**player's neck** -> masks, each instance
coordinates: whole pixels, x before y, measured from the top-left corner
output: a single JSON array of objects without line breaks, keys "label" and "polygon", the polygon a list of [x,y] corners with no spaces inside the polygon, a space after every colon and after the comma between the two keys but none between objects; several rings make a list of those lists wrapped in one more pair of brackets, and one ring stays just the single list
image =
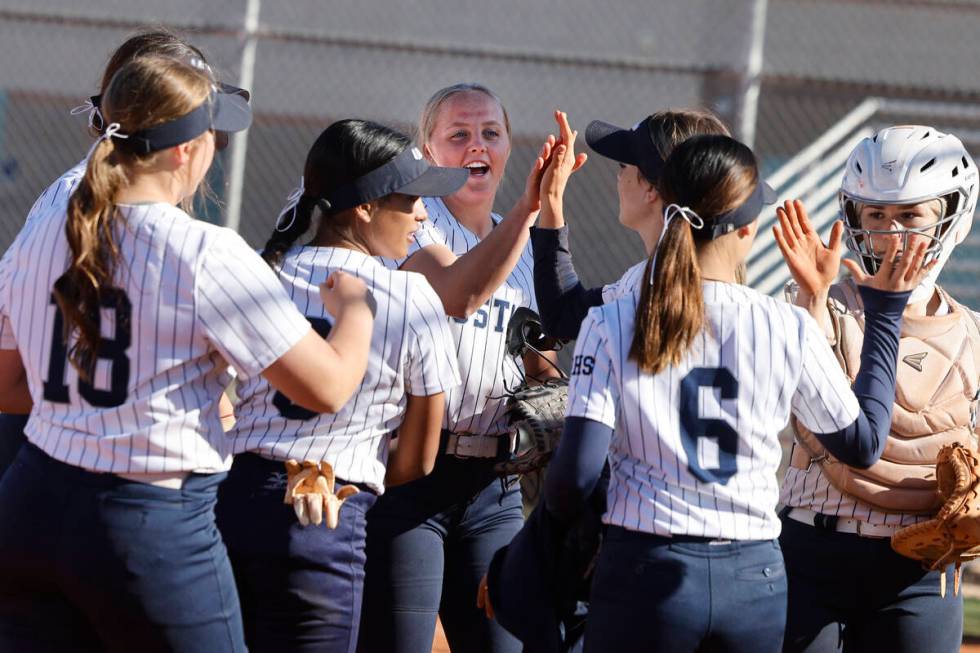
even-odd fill
[{"label": "player's neck", "polygon": [[739,263],[734,256],[726,255],[720,248],[713,251],[708,247],[704,247],[698,254],[698,261],[701,273],[701,277],[705,280],[718,281],[729,283],[737,283],[736,271]]},{"label": "player's neck", "polygon": [[470,204],[462,204],[450,197],[446,197],[443,202],[457,221],[481,239],[485,238],[493,228],[493,223],[490,217],[492,210],[493,201]]},{"label": "player's neck", "polygon": [[171,205],[176,205],[182,200],[183,183],[170,171],[155,172],[151,171],[130,176],[127,184],[117,192],[113,202],[120,204],[132,204],[165,203]]},{"label": "player's neck", "polygon": [[905,315],[911,317],[918,317],[935,316],[942,303],[939,291],[934,289],[932,294],[928,300],[908,304],[904,312]]}]

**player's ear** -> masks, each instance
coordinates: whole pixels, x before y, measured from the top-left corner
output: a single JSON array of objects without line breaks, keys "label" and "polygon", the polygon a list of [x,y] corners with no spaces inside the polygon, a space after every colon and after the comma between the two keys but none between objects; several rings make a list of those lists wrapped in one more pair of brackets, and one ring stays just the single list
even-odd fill
[{"label": "player's ear", "polygon": [[374,204],[369,202],[370,203],[364,203],[354,207],[353,213],[356,220],[365,223],[370,223],[372,219],[375,208]]},{"label": "player's ear", "polygon": [[660,200],[660,196],[655,186],[641,177],[641,182],[645,184],[644,200],[649,205],[655,204]]},{"label": "player's ear", "polygon": [[754,236],[758,225],[758,219],[748,224],[740,227],[736,230],[736,232],[740,238],[744,238]]},{"label": "player's ear", "polygon": [[430,150],[427,144],[423,144],[422,150],[424,157],[429,164],[434,164],[434,159]]},{"label": "player's ear", "polygon": [[171,163],[175,168],[184,165],[190,160],[192,152],[192,142],[187,142],[181,143],[166,150],[166,154],[169,156]]}]

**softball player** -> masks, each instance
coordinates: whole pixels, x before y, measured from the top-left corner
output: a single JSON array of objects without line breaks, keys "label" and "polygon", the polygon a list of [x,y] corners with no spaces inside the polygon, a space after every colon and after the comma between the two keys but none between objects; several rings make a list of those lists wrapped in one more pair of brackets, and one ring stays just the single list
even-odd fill
[{"label": "softball player", "polygon": [[[710,112],[696,109],[678,109],[658,112],[647,117],[627,131],[600,121],[590,123],[586,132],[586,141],[597,153],[608,158],[620,156],[617,188],[620,194],[619,222],[641,236],[648,255],[653,251],[663,226],[663,200],[656,184],[665,159],[676,145],[695,134],[730,134],[724,124]],[[530,230],[535,262],[534,268],[535,290],[544,329],[552,336],[569,339],[576,336],[589,308],[627,296],[638,286],[646,265],[645,259],[629,268],[619,280],[601,287],[587,289],[582,286],[574,268],[569,246],[568,228],[565,224],[561,199],[564,188],[563,182],[559,192],[548,193],[542,190],[542,206],[537,225]],[[560,140],[567,143],[572,133],[565,115],[558,112]],[[636,196],[636,202],[623,202],[624,194],[628,197]],[[635,186],[641,188],[643,193],[631,193]]]},{"label": "softball player", "polygon": [[242,98],[218,92],[212,79],[202,70],[171,58],[145,57],[121,66],[102,97],[106,127],[62,216],[34,221],[0,263],[0,397],[26,378],[33,404],[24,445],[0,484],[0,650],[244,651],[240,613],[231,569],[212,517],[216,488],[227,466],[218,406],[230,362],[244,378],[262,374],[289,396],[310,408],[336,410],[355,387],[366,366],[370,312],[363,283],[347,276],[336,277],[323,293],[332,313],[341,316],[328,344],[315,334],[262,261],[234,232],[192,219],[175,205],[193,194],[213,159],[214,130],[238,131],[250,124],[251,112]]},{"label": "softball player", "polygon": [[829,456],[801,427],[781,490],[783,529],[781,536],[790,582],[786,651],[958,651],[962,640],[963,597],[940,596],[945,571],[925,572],[918,563],[892,551],[889,537],[899,528],[929,519],[938,508],[934,464],[940,446],[955,441],[976,449],[975,422],[980,372],[980,333],[977,316],[935,284],[941,267],[970,231],[978,193],[978,175],[974,162],[957,137],[923,126],[888,127],[858,144],[847,161],[840,193],[842,219],[832,230],[829,247],[824,247],[811,227],[802,204],[788,204],[779,213],[784,238],[780,242],[800,290],[796,303],[807,308],[825,328],[849,378],[860,363],[853,353],[868,337],[860,316],[862,308],[851,281],[833,285],[839,266],[842,238],[867,273],[881,267],[885,238],[901,236],[903,249],[923,244],[936,267],[914,290],[905,312],[899,347],[897,391],[887,398],[896,405],[883,460],[868,470],[855,470]]},{"label": "softball player", "polygon": [[[343,120],[328,127],[313,145],[306,160],[303,187],[280,217],[263,253],[294,301],[318,331],[327,332],[335,320],[317,300],[317,284],[337,269],[365,280],[377,304],[367,373],[351,401],[336,415],[323,415],[297,408],[261,378],[253,378],[240,385],[236,427],[229,434],[235,461],[219,495],[217,520],[228,547],[241,598],[247,642],[251,651],[353,651],[357,641],[365,563],[365,514],[385,488],[420,477],[432,470],[438,446],[446,391],[460,382],[443,305],[424,277],[416,273],[387,269],[374,256],[403,258],[425,214],[420,197],[453,193],[466,181],[466,171],[429,166],[407,137],[380,125],[362,120]],[[345,500],[337,528],[303,528],[283,499],[286,483],[283,462],[292,459],[330,463],[338,486],[353,485],[362,490]],[[310,245],[294,245],[308,231],[318,205],[321,218]],[[389,450],[390,433],[398,428],[395,450]]]},{"label": "softball player", "polygon": [[[432,284],[452,318],[449,323],[463,384],[447,391],[441,448],[433,474],[384,493],[368,516],[367,567],[361,648],[365,651],[430,651],[438,612],[451,647],[461,651],[519,651],[520,644],[479,610],[474,603],[478,584],[494,552],[509,541],[523,523],[521,495],[516,483],[504,483],[494,475],[493,463],[509,456],[513,443],[504,413],[505,391],[523,381],[522,369],[506,355],[505,338],[508,319],[519,306],[534,308],[533,263],[527,231],[537,208],[539,179],[553,140],[547,141],[529,176],[525,196],[507,219],[490,212],[510,153],[510,129],[507,115],[498,98],[487,88],[472,83],[440,89],[430,100],[422,115],[420,134],[425,155],[437,164],[468,168],[467,183],[452,196],[424,199],[430,222],[420,230],[403,268],[422,272]],[[529,374],[543,377],[551,374],[532,356],[524,362]]]},{"label": "softball player", "polygon": [[892,263],[899,244],[891,242],[892,257],[875,277],[862,277],[868,327],[875,333],[862,354],[862,367],[853,394],[816,324],[800,309],[775,301],[735,282],[736,269],[752,247],[760,209],[772,200],[772,191],[759,179],[755,157],[747,147],[724,135],[695,136],[673,149],[661,173],[660,186],[666,206],[661,241],[649,259],[642,286],[627,297],[591,310],[580,332],[573,361],[567,425],[546,482],[546,506],[559,520],[572,518],[596,481],[608,453],[611,472],[604,522],[608,525],[592,587],[584,649],[595,651],[779,651],[785,620],[786,580],[778,544],[775,473],[782,453],[777,436],[792,411],[835,454],[864,467],[880,456],[889,417],[889,404],[880,400],[893,392],[898,329],[908,292],[918,278],[923,249]]},{"label": "softball player", "polygon": [[[204,62],[204,56],[198,49],[184,42],[168,30],[152,30],[135,34],[120,45],[110,57],[102,76],[98,99],[105,90],[112,77],[121,65],[139,56],[158,55],[190,60],[196,58]],[[60,218],[66,210],[69,196],[84,174],[88,154],[84,159],[64,173],[48,187],[36,201],[29,212],[22,231],[29,231],[29,227],[35,220],[54,219]],[[23,415],[12,415],[0,417],[0,440],[3,444],[0,453],[0,478],[24,440],[23,431],[27,418],[28,407]],[[90,126],[94,132],[100,132],[103,125],[100,115],[90,99],[86,107],[90,110]]]}]

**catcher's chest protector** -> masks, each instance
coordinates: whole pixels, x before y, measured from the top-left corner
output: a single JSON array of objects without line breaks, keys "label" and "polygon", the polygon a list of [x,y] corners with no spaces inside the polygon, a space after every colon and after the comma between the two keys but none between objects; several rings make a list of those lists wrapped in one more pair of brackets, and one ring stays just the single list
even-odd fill
[{"label": "catcher's chest protector", "polygon": [[[844,465],[828,453],[816,438],[793,418],[792,423],[799,446],[794,447],[791,465],[805,470],[811,463],[819,464],[824,475],[840,491],[885,512],[909,514],[934,514],[941,504],[936,484],[935,465],[939,450],[945,445],[959,443],[972,450],[977,450],[973,434],[980,373],[980,331],[973,315],[940,289],[950,308],[948,315],[926,318],[904,317],[899,345],[896,396],[890,433],[882,459],[869,469],[861,470]],[[835,329],[835,353],[852,383],[858,371],[864,332],[863,308],[853,280],[831,287],[829,306]]]}]

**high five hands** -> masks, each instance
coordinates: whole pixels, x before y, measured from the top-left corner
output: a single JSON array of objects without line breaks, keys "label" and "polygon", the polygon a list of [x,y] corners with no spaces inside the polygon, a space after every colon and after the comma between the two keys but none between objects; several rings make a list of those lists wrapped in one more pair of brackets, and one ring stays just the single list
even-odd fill
[{"label": "high five hands", "polygon": [[[838,275],[841,262],[843,223],[837,220],[832,228],[828,244],[823,243],[816,232],[801,200],[785,201],[783,207],[777,208],[778,226],[773,226],[773,234],[794,279],[798,285],[803,304],[812,299],[819,303],[824,303],[830,287]],[[924,263],[927,243],[921,242],[912,246],[908,252],[903,251],[903,238],[897,234],[885,236],[886,249],[882,257],[882,261],[874,275],[867,275],[856,261],[844,259],[844,263],[858,284],[886,291],[899,292],[914,289],[936,264],[935,260]]]}]

